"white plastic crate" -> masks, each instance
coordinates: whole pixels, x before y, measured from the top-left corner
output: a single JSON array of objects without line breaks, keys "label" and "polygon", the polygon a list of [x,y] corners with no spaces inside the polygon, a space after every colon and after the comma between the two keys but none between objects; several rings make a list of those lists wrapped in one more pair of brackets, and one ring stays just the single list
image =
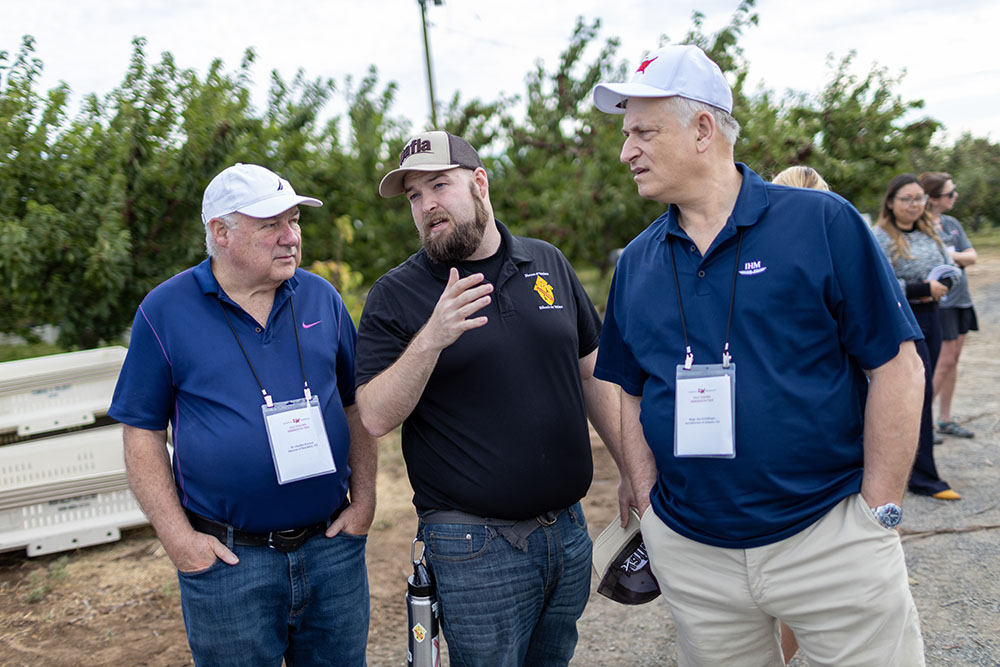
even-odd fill
[{"label": "white plastic crate", "polygon": [[25,548],[30,557],[120,539],[120,529],[148,523],[127,485],[122,448],[121,427],[105,417],[126,350],[118,346],[4,363],[0,363],[0,444],[0,492],[0,551]]},{"label": "white plastic crate", "polygon": [[0,433],[15,431],[18,437],[66,429],[94,423],[96,417],[106,414],[126,351],[122,346],[110,347],[0,363]]}]

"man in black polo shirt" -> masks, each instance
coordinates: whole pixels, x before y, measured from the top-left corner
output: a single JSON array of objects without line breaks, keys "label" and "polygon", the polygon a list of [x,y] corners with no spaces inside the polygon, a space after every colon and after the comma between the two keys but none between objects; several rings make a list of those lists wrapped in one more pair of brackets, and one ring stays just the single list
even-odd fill
[{"label": "man in black polo shirt", "polygon": [[[475,150],[466,141],[440,130],[416,135],[402,151],[399,168],[386,175],[378,188],[383,198],[405,193],[424,248],[378,280],[370,291],[360,324],[356,361],[357,401],[362,421],[371,434],[382,436],[402,423],[402,447],[420,521],[417,534],[426,545],[429,566],[437,581],[444,630],[452,665],[568,664],[577,640],[576,624],[589,596],[591,545],[580,503],[592,480],[592,464],[587,415],[618,461],[619,401],[617,390],[592,376],[601,326],[599,317],[569,263],[555,247],[542,241],[514,236],[492,215],[487,174]],[[631,498],[626,486],[618,493],[624,516]]]}]

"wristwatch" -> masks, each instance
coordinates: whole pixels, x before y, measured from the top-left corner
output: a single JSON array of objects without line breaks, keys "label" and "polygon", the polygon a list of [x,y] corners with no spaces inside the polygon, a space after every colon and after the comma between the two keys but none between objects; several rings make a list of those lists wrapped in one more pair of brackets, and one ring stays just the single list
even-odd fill
[{"label": "wristwatch", "polygon": [[892,529],[900,524],[902,516],[902,511],[900,507],[893,503],[887,503],[871,510],[877,521],[887,529]]}]

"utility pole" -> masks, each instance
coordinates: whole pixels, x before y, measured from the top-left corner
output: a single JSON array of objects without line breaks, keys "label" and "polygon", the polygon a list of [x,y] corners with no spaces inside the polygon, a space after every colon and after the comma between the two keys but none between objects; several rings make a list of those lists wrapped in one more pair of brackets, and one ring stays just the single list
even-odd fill
[{"label": "utility pole", "polygon": [[[421,13],[425,53],[427,78],[429,91],[431,124],[433,129],[437,129],[436,104],[434,91],[433,74],[431,60],[427,23],[427,0],[417,0],[421,8]],[[443,4],[443,0],[432,0],[437,7]]]}]

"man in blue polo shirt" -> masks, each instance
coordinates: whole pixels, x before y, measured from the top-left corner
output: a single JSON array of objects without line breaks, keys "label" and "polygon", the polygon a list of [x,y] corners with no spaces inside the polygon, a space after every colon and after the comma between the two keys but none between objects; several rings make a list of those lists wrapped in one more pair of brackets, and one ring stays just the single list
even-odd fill
[{"label": "man in blue polo shirt", "polygon": [[695,46],[668,46],[647,54],[629,83],[598,84],[593,95],[598,109],[624,115],[621,161],[630,167],[640,196],[670,205],[667,211],[627,246],[619,261],[611,288],[595,375],[621,385],[624,462],[643,517],[641,527],[651,563],[676,624],[680,665],[784,665],[778,638],[778,618],[790,625],[810,662],[827,665],[923,665],[922,641],[896,526],[917,439],[921,398],[921,367],[912,342],[920,335],[873,237],[856,210],[836,194],[770,185],[732,157],[739,126],[732,116],[732,93],[719,67]]},{"label": "man in blue polo shirt", "polygon": [[[354,402],[355,328],[338,292],[324,280],[299,268],[301,244],[298,206],[321,206],[318,200],[297,195],[288,181],[258,165],[237,164],[218,174],[206,188],[202,210],[209,259],[152,289],[139,307],[109,415],[124,424],[125,459],[130,485],[178,572],[185,625],[197,665],[364,664],[369,614],[368,584],[365,566],[365,535],[374,515],[376,446],[361,424]],[[173,450],[172,463],[165,440],[169,422]]]}]

